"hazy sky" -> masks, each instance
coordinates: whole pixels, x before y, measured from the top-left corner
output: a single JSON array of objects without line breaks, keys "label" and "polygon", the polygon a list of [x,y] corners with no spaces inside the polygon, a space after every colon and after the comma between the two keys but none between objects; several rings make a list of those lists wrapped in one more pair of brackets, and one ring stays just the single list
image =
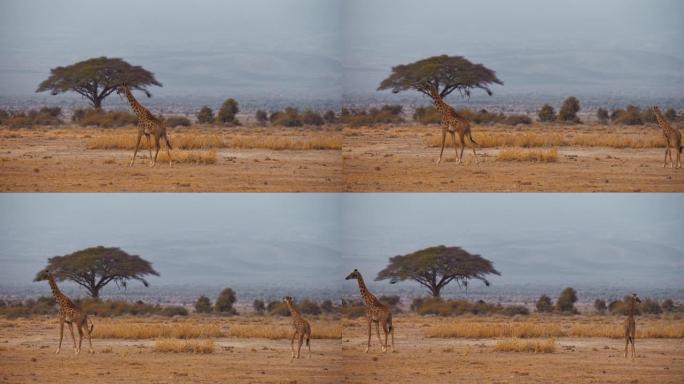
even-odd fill
[{"label": "hazy sky", "polygon": [[684,2],[677,0],[585,0],[563,1],[541,0],[210,0],[115,0],[2,0],[0,10],[0,95],[30,95],[53,67],[96,56],[122,57],[154,72],[165,88],[154,90],[155,94],[181,96],[215,96],[238,95],[321,98],[338,96],[341,92],[373,94],[378,82],[389,74],[391,66],[442,53],[464,55],[497,71],[506,86],[494,88],[496,94],[536,92],[555,94],[575,93],[630,94],[683,98],[684,44]]},{"label": "hazy sky", "polygon": [[334,288],[344,283],[343,275],[358,267],[371,281],[386,264],[389,257],[440,244],[461,247],[490,259],[503,275],[492,279],[495,284],[580,284],[682,288],[681,272],[684,266],[684,247],[681,242],[681,230],[684,226],[684,196],[677,194],[272,194],[4,194],[0,195],[0,281],[13,284],[29,284],[36,271],[44,266],[47,258],[95,245],[117,246],[150,260],[162,276],[151,280],[153,284],[264,284],[272,287],[285,286]]}]

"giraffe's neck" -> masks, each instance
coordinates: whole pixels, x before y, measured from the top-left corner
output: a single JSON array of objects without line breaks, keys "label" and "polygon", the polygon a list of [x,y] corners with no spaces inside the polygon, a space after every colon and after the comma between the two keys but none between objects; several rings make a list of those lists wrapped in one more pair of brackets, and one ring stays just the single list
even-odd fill
[{"label": "giraffe's neck", "polygon": [[630,304],[629,317],[632,318],[634,317],[635,307],[635,300],[633,298],[630,300]]},{"label": "giraffe's neck", "polygon": [[361,275],[359,274],[357,278],[358,285],[359,287],[360,293],[366,305],[370,305],[375,304],[376,299],[370,292],[367,288],[363,279]]},{"label": "giraffe's neck", "polygon": [[432,95],[433,103],[435,106],[440,112],[441,113],[445,113],[448,109],[449,111],[449,106],[445,103],[439,94],[440,93],[434,92]]},{"label": "giraffe's neck", "polygon": [[53,296],[58,304],[61,306],[64,306],[69,303],[69,299],[61,292],[54,279],[52,275],[49,275],[48,278],[49,283]]},{"label": "giraffe's neck", "polygon": [[124,92],[128,100],[130,105],[137,117],[141,119],[145,117],[145,110],[143,106],[137,101],[128,87],[124,87]]},{"label": "giraffe's neck", "polygon": [[673,130],[673,129],[667,121],[658,110],[654,110],[654,113],[657,121],[665,133],[666,133]]},{"label": "giraffe's neck", "polygon": [[287,305],[290,311],[293,318],[294,319],[299,319],[301,318],[301,314],[297,308],[295,306],[288,302],[286,302]]}]

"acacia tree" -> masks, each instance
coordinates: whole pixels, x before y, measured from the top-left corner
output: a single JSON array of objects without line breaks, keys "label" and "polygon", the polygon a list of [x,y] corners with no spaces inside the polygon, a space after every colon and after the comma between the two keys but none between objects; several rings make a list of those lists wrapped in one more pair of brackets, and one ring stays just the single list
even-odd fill
[{"label": "acacia tree", "polygon": [[117,89],[121,84],[126,84],[131,88],[140,90],[150,97],[150,93],[146,87],[151,85],[162,86],[156,79],[154,74],[139,66],[134,66],[119,58],[98,57],[82,61],[63,67],[62,66],[51,69],[51,76],[39,84],[36,92],[50,91],[52,95],[68,92],[75,92],[80,94],[91,102],[94,108],[100,109],[103,100]]},{"label": "acacia tree", "polygon": [[489,95],[493,95],[489,85],[496,84],[504,85],[502,81],[498,79],[495,72],[481,64],[475,64],[461,56],[439,55],[420,60],[410,64],[393,66],[391,75],[380,83],[378,91],[389,89],[394,93],[410,90],[416,90],[430,97],[430,86],[436,87],[442,98],[457,90],[464,97],[469,97],[472,90],[478,88],[483,90]]},{"label": "acacia tree", "polygon": [[482,280],[488,287],[489,281],[484,277],[489,274],[501,275],[494,267],[492,262],[478,255],[471,254],[459,247],[448,247],[441,245],[422,249],[406,255],[399,255],[390,258],[388,266],[377,274],[376,281],[389,279],[391,284],[407,280],[413,280],[426,287],[433,297],[439,297],[442,289],[451,282],[455,282],[462,286],[467,285],[469,280],[473,279]]},{"label": "acacia tree", "polygon": [[[152,267],[151,263],[136,255],[131,255],[116,247],[97,246],[77,251],[67,255],[48,258],[48,264],[44,270],[49,271],[57,281],[70,280],[86,288],[92,298],[97,298],[101,289],[112,282],[121,287],[126,287],[128,280],[138,280],[146,287],[150,285],[144,277],[148,275],[160,276]],[[36,280],[40,278],[42,271],[37,274]]]}]

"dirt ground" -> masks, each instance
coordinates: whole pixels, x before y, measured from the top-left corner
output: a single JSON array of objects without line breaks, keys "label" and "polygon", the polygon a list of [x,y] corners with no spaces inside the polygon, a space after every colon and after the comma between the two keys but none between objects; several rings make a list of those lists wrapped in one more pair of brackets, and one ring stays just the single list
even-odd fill
[{"label": "dirt ground", "polygon": [[[436,166],[440,148],[426,146],[426,137],[439,135],[439,126],[411,127],[345,128],[345,139],[343,147],[344,190],[351,192],[365,192],[388,191],[402,192],[453,191],[476,192],[490,191],[511,192],[675,192],[684,191],[684,169],[663,169],[664,148],[624,149],[601,147],[560,147],[558,161],[553,163],[537,163],[525,161],[500,161],[496,159],[499,148],[478,149],[480,165],[472,164],[472,153],[468,147],[463,155],[464,165],[456,164],[453,144],[445,148],[443,162]],[[472,133],[477,142],[478,133],[493,129],[476,127]],[[507,128],[508,133],[516,128]],[[619,131],[606,134],[621,134]]]},{"label": "dirt ground", "polygon": [[155,383],[189,382],[204,383],[341,383],[341,357],[339,353],[340,339],[325,340],[311,339],[312,358],[294,360],[290,358],[290,341],[258,338],[216,338],[214,344],[215,352],[208,354],[154,352],[152,340],[93,339],[93,344],[96,354],[90,355],[85,347],[80,355],[75,355],[71,347],[71,339],[66,329],[61,354],[54,354],[58,341],[58,330],[56,320],[52,319],[0,321],[0,383],[132,383],[136,382]]},{"label": "dirt ground", "polygon": [[[86,149],[87,140],[92,136],[108,130],[68,129],[52,130],[48,129],[20,130],[0,129],[0,191],[25,192],[116,192],[135,191],[158,192],[318,192],[340,191],[342,187],[342,164],[339,150],[282,150],[225,148],[218,150],[216,164],[203,165],[175,163],[172,169],[166,164],[160,164],[155,168],[148,167],[147,150],[142,150],[138,153],[146,158],[139,159],[133,168],[127,167],[133,152],[128,150],[106,150]],[[267,134],[276,135],[283,134],[277,129],[271,129]],[[107,134],[115,132],[112,128]]]},{"label": "dirt ground", "polygon": [[366,331],[365,319],[345,324],[342,342],[342,357],[345,382],[352,383],[398,382],[439,383],[455,382],[462,383],[684,383],[684,342],[680,339],[654,339],[636,340],[638,357],[634,360],[623,358],[624,340],[601,338],[556,338],[557,347],[554,353],[498,352],[493,351],[496,339],[483,339],[425,338],[422,330],[430,325],[431,319],[404,318],[400,316],[395,319],[395,353],[382,353],[374,333],[370,352],[365,355]]}]

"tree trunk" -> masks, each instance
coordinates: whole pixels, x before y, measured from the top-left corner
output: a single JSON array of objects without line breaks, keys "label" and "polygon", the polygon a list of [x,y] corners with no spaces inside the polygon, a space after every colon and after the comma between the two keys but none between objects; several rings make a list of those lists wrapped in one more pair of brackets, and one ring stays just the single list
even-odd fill
[{"label": "tree trunk", "polygon": [[97,299],[99,298],[99,291],[100,289],[96,287],[88,287],[88,290],[92,298]]},{"label": "tree trunk", "polygon": [[432,286],[431,288],[430,286],[431,295],[435,298],[440,298],[440,294],[441,288],[436,286]]},{"label": "tree trunk", "polygon": [[101,108],[102,99],[100,98],[95,98],[93,102],[93,104],[94,108],[100,110]]}]

